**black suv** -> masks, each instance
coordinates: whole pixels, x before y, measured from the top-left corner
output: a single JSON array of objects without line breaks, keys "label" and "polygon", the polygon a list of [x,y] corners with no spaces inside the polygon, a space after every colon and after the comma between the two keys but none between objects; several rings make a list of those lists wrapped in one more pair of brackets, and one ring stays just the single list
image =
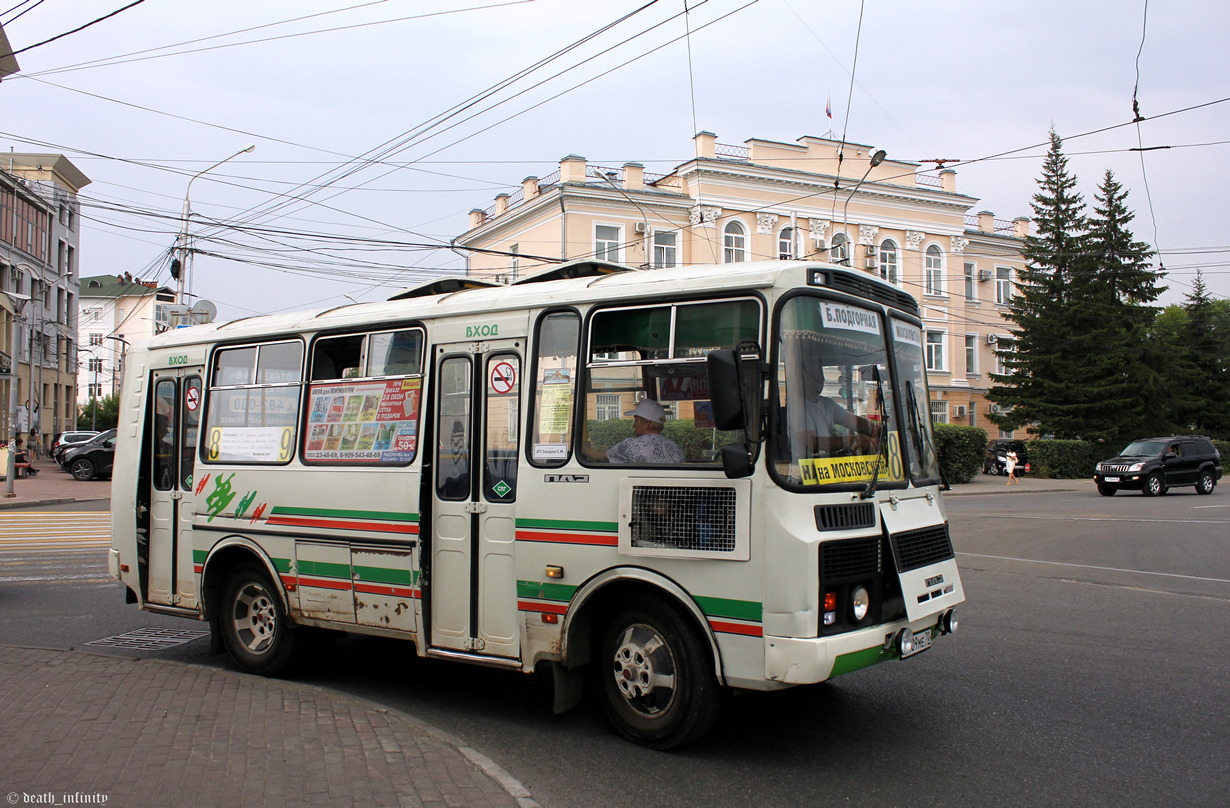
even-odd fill
[{"label": "black suv", "polygon": [[1097,464],[1094,477],[1099,493],[1105,496],[1111,496],[1121,489],[1139,490],[1146,496],[1157,496],[1176,486],[1194,486],[1199,494],[1211,494],[1223,472],[1220,454],[1206,436],[1172,436],[1142,439],[1132,442],[1117,456]]},{"label": "black suv", "polygon": [[1017,456],[1016,475],[1020,476],[1027,472],[1028,456],[1023,441],[1008,439],[992,439],[988,444],[985,455],[983,473],[994,475],[1006,475],[1006,455],[1009,450],[1015,450]]},{"label": "black suv", "polygon": [[87,441],[71,448],[64,453],[62,465],[76,480],[85,481],[92,480],[99,476],[111,476],[117,431],[113,429],[101,433]]}]

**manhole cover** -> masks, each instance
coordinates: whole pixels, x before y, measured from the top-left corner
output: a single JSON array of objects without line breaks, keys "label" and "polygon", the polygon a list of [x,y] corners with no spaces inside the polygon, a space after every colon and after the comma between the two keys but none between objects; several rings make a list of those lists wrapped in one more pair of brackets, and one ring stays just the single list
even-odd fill
[{"label": "manhole cover", "polygon": [[101,646],[142,650],[157,650],[189,642],[208,635],[208,631],[169,629],[148,627],[85,643],[90,646]]}]

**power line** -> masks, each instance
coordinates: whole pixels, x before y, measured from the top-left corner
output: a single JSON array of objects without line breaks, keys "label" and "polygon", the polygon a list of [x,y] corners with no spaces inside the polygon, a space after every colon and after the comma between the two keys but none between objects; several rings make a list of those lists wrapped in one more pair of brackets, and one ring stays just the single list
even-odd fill
[{"label": "power line", "polygon": [[42,41],[11,52],[7,54],[0,54],[0,58],[7,56],[11,57],[50,43],[79,32],[96,24],[102,22],[146,1],[144,0],[133,0],[133,2],[99,18],[71,30]]}]

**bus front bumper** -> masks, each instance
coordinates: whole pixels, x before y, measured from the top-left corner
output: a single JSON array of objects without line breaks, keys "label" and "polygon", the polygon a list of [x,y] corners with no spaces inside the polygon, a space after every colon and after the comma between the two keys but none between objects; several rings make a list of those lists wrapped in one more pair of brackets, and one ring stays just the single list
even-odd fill
[{"label": "bus front bumper", "polygon": [[885,661],[910,658],[926,650],[941,636],[955,632],[958,623],[955,609],[949,609],[941,614],[910,623],[905,621],[884,624],[837,636],[816,638],[802,638],[765,636],[766,679],[788,685],[816,683]]}]

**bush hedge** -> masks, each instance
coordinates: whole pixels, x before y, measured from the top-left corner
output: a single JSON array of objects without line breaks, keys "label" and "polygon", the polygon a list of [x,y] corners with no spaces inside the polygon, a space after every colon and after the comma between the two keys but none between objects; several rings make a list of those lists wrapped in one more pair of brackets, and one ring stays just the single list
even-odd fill
[{"label": "bush hedge", "polygon": [[982,469],[988,438],[986,431],[978,427],[964,426],[938,423],[933,425],[939,460],[945,478],[951,483],[969,483]]}]

